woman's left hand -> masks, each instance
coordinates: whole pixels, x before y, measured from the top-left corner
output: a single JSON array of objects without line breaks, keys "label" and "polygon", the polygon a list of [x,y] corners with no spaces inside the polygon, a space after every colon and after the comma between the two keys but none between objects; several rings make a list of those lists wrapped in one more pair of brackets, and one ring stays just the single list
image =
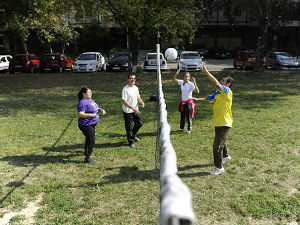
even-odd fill
[{"label": "woman's left hand", "polygon": [[107,112],[103,109],[101,108],[97,109],[103,114],[101,115],[105,115],[106,113]]},{"label": "woman's left hand", "polygon": [[191,77],[191,80],[194,84],[196,81],[197,80],[193,77]]}]

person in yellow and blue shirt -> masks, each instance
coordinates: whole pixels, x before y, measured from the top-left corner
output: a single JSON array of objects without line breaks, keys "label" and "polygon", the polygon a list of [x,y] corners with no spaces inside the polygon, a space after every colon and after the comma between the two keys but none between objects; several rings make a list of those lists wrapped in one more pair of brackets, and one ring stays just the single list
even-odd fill
[{"label": "person in yellow and blue shirt", "polygon": [[218,175],[226,171],[222,165],[232,159],[228,154],[228,149],[226,145],[226,139],[232,126],[233,122],[232,111],[231,112],[232,104],[233,94],[230,88],[234,82],[233,78],[229,76],[223,77],[220,83],[207,69],[204,62],[203,67],[204,71],[212,84],[217,87],[217,91],[213,94],[209,95],[205,98],[194,98],[195,101],[209,102],[214,104],[213,109],[213,121],[215,128],[215,136],[213,145],[213,149],[214,163],[215,167],[211,175]]}]

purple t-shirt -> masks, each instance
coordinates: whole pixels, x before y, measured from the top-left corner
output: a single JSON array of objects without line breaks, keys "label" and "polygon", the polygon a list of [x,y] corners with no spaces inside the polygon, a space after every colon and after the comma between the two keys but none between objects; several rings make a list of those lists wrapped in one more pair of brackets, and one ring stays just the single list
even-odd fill
[{"label": "purple t-shirt", "polygon": [[[93,99],[88,100],[84,99],[83,99],[78,102],[77,109],[78,112],[92,113],[96,113],[98,116],[98,106]],[[91,117],[89,118],[78,118],[78,126],[85,125],[93,125],[98,123],[99,121],[99,117],[97,118]]]}]

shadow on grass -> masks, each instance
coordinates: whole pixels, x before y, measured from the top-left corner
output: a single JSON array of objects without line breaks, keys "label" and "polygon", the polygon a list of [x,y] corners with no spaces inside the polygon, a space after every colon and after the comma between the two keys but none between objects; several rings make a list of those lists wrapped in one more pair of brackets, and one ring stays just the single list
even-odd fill
[{"label": "shadow on grass", "polygon": [[[140,180],[138,181],[153,180],[159,180],[159,174],[157,170],[156,169],[148,170],[139,170],[138,166],[134,166],[128,167],[129,166],[126,166],[122,167],[106,168],[106,170],[119,170],[119,173],[117,174],[102,177],[107,181],[97,183],[98,186],[102,186],[108,184],[114,184],[130,182]],[[198,172],[196,173],[182,173],[177,175],[182,178],[198,177],[210,175],[210,173],[208,172]],[[201,168],[205,167],[212,166],[212,164],[205,164],[201,165],[192,165],[178,168],[179,171],[186,171],[192,169]]]},{"label": "shadow on grass", "polygon": [[[31,156],[21,156],[17,156],[5,157],[1,159],[0,160],[3,161],[8,161],[9,163],[13,163],[13,165],[17,165],[14,163],[18,163],[21,167],[22,166],[28,167],[27,166],[31,165],[32,167],[27,173],[21,180],[17,181],[10,182],[7,186],[12,187],[12,189],[1,199],[0,200],[0,205],[19,187],[21,187],[24,183],[25,179],[30,176],[31,173],[41,164],[40,160],[42,156],[43,160],[47,159],[47,160],[51,159],[55,161],[58,158],[53,158],[53,156],[48,156],[48,155],[50,151],[48,151],[44,154],[46,155],[38,156],[38,159],[34,158],[36,157],[35,155],[33,159],[31,154]],[[61,134],[52,146],[53,149],[62,138],[72,123],[74,119],[72,118],[64,129],[63,129]],[[28,161],[23,159],[29,158],[27,157],[30,157],[29,164],[30,165],[28,165]]]}]

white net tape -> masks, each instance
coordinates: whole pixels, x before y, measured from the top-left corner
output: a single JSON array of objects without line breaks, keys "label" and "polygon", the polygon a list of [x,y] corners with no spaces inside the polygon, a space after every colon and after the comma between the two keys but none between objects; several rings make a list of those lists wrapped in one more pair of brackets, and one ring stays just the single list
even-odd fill
[{"label": "white net tape", "polygon": [[170,136],[171,128],[167,121],[167,112],[162,86],[160,67],[160,47],[157,43],[157,60],[158,100],[158,112],[159,116],[158,121],[158,125],[159,141],[158,145],[160,152],[160,208],[159,225],[189,225],[195,223],[196,219],[192,206],[192,197],[188,188],[181,180],[177,174],[178,170],[176,153],[171,143]]}]

